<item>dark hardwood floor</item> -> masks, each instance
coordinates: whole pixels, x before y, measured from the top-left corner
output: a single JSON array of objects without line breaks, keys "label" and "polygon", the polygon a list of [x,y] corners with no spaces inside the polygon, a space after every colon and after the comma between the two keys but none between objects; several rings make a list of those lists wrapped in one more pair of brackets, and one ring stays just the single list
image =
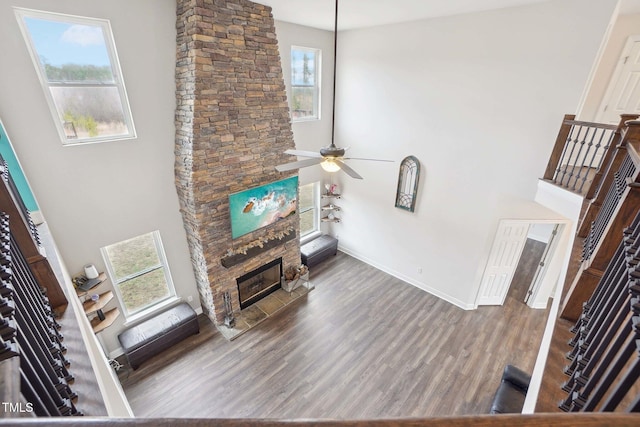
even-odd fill
[{"label": "dark hardwood floor", "polygon": [[201,315],[201,332],[144,364],[137,371],[123,370],[120,374],[125,392],[137,417],[300,418],[367,419],[397,417],[422,417],[487,413],[505,364],[512,363],[527,371],[532,371],[548,311],[531,309],[510,296],[503,307],[482,307],[473,311],[465,311],[340,252],[336,256],[313,269],[310,277],[316,288],[309,295],[235,340],[228,342],[205,317]]},{"label": "dark hardwood floor", "polygon": [[518,301],[525,301],[529,287],[534,278],[537,269],[545,250],[547,244],[533,239],[527,238],[524,248],[512,280],[508,295]]}]

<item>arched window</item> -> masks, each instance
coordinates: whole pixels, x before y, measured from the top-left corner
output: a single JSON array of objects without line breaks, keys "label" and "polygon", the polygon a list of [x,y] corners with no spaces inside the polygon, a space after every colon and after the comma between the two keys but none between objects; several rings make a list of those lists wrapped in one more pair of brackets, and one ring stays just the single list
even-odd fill
[{"label": "arched window", "polygon": [[403,159],[400,165],[398,183],[395,206],[399,208],[413,212],[415,208],[417,190],[420,172],[420,164],[418,159],[413,156],[408,156]]}]

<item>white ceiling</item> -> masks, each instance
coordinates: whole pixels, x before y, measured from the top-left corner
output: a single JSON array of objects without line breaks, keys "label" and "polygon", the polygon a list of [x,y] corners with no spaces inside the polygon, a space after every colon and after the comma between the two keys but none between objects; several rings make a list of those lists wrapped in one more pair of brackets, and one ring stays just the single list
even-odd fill
[{"label": "white ceiling", "polygon": [[[339,0],[339,17],[338,28],[342,30],[413,21],[422,19],[510,7],[542,2],[550,0]],[[335,4],[334,0],[253,0],[272,7],[274,19],[327,30],[332,30],[334,25]],[[622,0],[621,13],[640,13],[640,0]]]}]

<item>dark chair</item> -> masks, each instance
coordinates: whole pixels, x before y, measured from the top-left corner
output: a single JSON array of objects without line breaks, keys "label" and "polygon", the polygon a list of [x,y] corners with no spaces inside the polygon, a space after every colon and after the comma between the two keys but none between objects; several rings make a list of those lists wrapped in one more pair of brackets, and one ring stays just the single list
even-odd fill
[{"label": "dark chair", "polygon": [[512,365],[507,365],[504,369],[501,382],[494,397],[489,414],[514,413],[521,413],[531,378],[527,373]]}]

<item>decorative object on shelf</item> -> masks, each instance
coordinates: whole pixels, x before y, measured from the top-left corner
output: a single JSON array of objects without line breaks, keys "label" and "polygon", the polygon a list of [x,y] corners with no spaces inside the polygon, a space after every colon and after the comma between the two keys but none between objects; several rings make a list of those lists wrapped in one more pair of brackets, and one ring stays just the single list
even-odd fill
[{"label": "decorative object on shelf", "polygon": [[[91,295],[87,290],[97,288],[108,279],[105,273],[99,273],[97,278],[93,279],[88,279],[82,274],[77,275],[73,280],[76,287],[75,290],[82,303],[85,315],[90,319],[90,323],[93,329],[96,334],[108,327],[119,317],[120,313],[118,308],[106,309],[107,305],[113,300],[114,296],[113,291],[109,290],[105,291],[92,291]],[[82,285],[88,283],[91,285],[90,288]]]},{"label": "decorative object on shelf", "polygon": [[[323,212],[323,216],[321,218],[321,222],[328,222],[339,223],[340,219],[335,213],[341,211],[341,208],[330,201],[330,203],[321,207],[321,211]],[[325,184],[326,193],[325,193],[320,196],[324,199],[339,199],[342,197],[339,193],[338,186],[335,184]]]},{"label": "decorative object on shelf", "polygon": [[257,239],[244,245],[234,249],[231,248],[227,250],[226,257],[231,256],[239,254],[247,254],[248,250],[252,248],[258,247],[262,248],[266,244],[271,241],[278,240],[282,240],[292,232],[296,235],[292,227],[288,229],[277,233],[276,232],[270,231],[265,237]]},{"label": "decorative object on shelf", "polygon": [[385,160],[365,158],[348,157],[344,157],[346,149],[335,146],[335,104],[336,82],[336,68],[337,46],[338,22],[338,0],[335,1],[334,32],[334,52],[333,83],[333,100],[332,109],[334,120],[332,120],[331,142],[329,146],[321,148],[319,152],[299,150],[287,150],[283,153],[302,157],[306,157],[306,159],[280,165],[276,166],[276,170],[282,172],[320,164],[323,169],[327,172],[336,172],[342,169],[349,176],[356,179],[364,179],[358,173],[344,162],[344,160],[361,160],[385,162],[393,162],[390,160]]},{"label": "decorative object on shelf", "polygon": [[415,208],[420,171],[420,161],[414,156],[410,155],[403,159],[400,165],[396,198],[395,206],[399,208],[414,212]]},{"label": "decorative object on shelf", "polygon": [[101,278],[99,274],[98,277],[90,279],[85,276],[81,274],[73,278],[73,282],[77,290],[83,291],[87,291],[91,289],[104,281],[104,278]]},{"label": "decorative object on shelf", "polygon": [[229,328],[233,328],[235,325],[235,316],[234,318],[229,292],[224,292],[223,295],[224,308],[225,310],[224,325]]},{"label": "decorative object on shelf", "polygon": [[84,266],[84,274],[87,279],[96,279],[100,276],[96,268],[93,264],[88,264]]},{"label": "decorative object on shelf", "polygon": [[285,291],[290,292],[309,280],[309,276],[308,275],[309,271],[307,265],[302,264],[296,267],[292,266],[286,267],[284,272],[283,279],[281,282],[281,286]]}]

